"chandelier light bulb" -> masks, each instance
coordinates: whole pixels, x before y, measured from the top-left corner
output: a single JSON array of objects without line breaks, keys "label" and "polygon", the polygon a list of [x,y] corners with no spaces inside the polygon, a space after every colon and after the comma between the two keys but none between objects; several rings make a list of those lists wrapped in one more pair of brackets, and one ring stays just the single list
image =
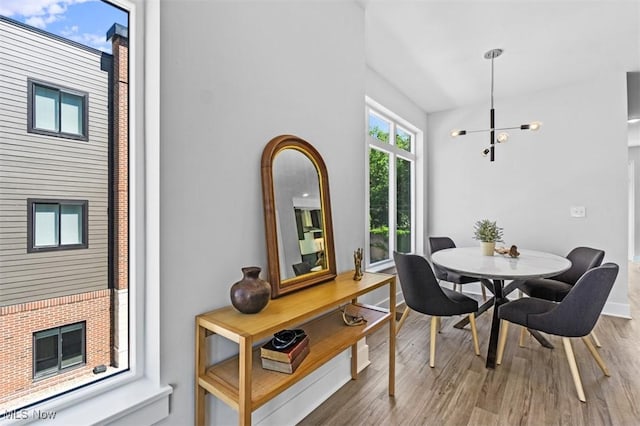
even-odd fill
[{"label": "chandelier light bulb", "polygon": [[482,156],[485,157],[490,153],[490,149],[489,148],[485,148],[482,152]]},{"label": "chandelier light bulb", "polygon": [[502,132],[497,135],[497,142],[499,143],[503,143],[507,142],[509,138],[509,134],[505,132]]},{"label": "chandelier light bulb", "polygon": [[464,130],[453,129],[450,134],[452,138],[453,137],[456,137],[461,135],[465,135],[466,133],[466,131]]},{"label": "chandelier light bulb", "polygon": [[538,121],[535,121],[529,124],[529,130],[534,131],[535,131],[539,130],[542,125],[542,123]]}]

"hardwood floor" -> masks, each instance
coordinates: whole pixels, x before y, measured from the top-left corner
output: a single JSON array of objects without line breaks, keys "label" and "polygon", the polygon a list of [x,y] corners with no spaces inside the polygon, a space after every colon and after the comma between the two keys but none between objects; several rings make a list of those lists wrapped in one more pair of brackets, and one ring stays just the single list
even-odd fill
[{"label": "hardwood floor", "polygon": [[[598,349],[611,373],[611,377],[605,377],[579,338],[572,342],[587,401],[583,404],[578,399],[560,337],[548,336],[556,349],[545,349],[529,336],[523,349],[518,346],[519,327],[510,327],[502,365],[491,371],[484,367],[491,319],[490,311],[477,319],[481,357],[474,355],[470,327],[460,330],[451,327],[459,317],[443,319],[441,332],[437,337],[435,369],[429,367],[429,317],[414,312],[410,314],[397,338],[396,379],[396,397],[387,396],[387,329],[382,329],[369,338],[371,365],[362,372],[359,379],[348,383],[302,421],[300,425],[572,425],[640,425],[640,327],[637,319],[633,320],[602,316],[595,328],[602,347]],[[640,264],[629,264],[631,316],[638,317],[640,305]]]}]

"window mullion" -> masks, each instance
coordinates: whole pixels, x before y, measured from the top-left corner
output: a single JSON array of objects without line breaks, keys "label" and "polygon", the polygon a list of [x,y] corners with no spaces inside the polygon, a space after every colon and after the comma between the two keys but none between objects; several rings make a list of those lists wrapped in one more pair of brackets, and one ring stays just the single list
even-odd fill
[{"label": "window mullion", "polygon": [[62,368],[62,333],[61,328],[58,328],[58,352],[57,367],[57,371],[60,371]]},{"label": "window mullion", "polygon": [[57,131],[58,133],[62,133],[62,92],[59,90],[57,90],[58,96],[58,102],[57,107],[58,111],[57,116],[58,121],[57,126]]},{"label": "window mullion", "polygon": [[57,235],[57,247],[61,247],[62,223],[62,208],[60,203],[56,205],[58,210],[57,215],[58,224]]},{"label": "window mullion", "polygon": [[389,207],[388,211],[389,217],[389,257],[392,258],[392,254],[396,247],[396,235],[397,231],[396,227],[397,215],[397,194],[396,171],[396,155],[393,153],[389,153]]}]

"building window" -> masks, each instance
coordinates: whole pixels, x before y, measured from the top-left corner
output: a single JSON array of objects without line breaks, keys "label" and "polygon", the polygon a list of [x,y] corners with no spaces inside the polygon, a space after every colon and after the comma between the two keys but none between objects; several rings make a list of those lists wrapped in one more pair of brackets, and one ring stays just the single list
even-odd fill
[{"label": "building window", "polygon": [[88,140],[88,94],[82,92],[28,79],[28,132],[80,140]]},{"label": "building window", "polygon": [[81,322],[74,324],[50,329],[34,333],[33,338],[33,377],[38,378],[52,375],[69,368],[76,366],[85,364],[85,322]]},{"label": "building window", "polygon": [[415,169],[416,157],[415,150],[417,129],[413,126],[382,107],[367,105],[367,123],[368,171],[367,175],[368,191],[368,210],[367,215],[368,237],[368,249],[367,264],[383,266],[391,261],[393,250],[406,253],[415,251]]},{"label": "building window", "polygon": [[32,252],[66,249],[88,248],[88,200],[47,200],[27,199],[28,208],[27,251]]}]

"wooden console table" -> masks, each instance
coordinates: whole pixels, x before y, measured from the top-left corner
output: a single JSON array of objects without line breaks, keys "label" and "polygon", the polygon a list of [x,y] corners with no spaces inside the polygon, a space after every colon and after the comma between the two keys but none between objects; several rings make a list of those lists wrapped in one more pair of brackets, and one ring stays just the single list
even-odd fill
[{"label": "wooden console table", "polygon": [[[205,424],[205,397],[209,392],[239,412],[239,425],[250,425],[252,412],[311,373],[341,352],[351,347],[351,379],[357,379],[357,342],[365,336],[381,328],[385,323],[389,323],[389,395],[394,396],[395,378],[395,321],[396,287],[395,276],[375,273],[365,273],[362,281],[353,281],[353,271],[337,275],[334,280],[301,290],[270,301],[264,311],[251,315],[242,314],[229,306],[196,316],[195,379],[196,386],[195,425]],[[292,375],[262,369],[260,360],[259,343],[281,329],[304,328],[310,339],[310,353]],[[206,337],[216,334],[239,344],[239,355],[212,365],[208,361]],[[357,303],[357,298],[385,285],[389,286],[389,309]],[[349,302],[357,304],[359,313],[368,321],[361,326],[345,326],[339,307]]]}]

